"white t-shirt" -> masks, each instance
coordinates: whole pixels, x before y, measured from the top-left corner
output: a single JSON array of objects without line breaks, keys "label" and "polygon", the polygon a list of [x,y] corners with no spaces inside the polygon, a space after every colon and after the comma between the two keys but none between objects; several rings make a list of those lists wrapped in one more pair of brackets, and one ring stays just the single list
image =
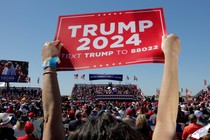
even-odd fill
[{"label": "white t-shirt", "polygon": [[17,125],[13,126],[14,132],[15,132],[14,135],[16,137],[18,137],[26,135],[25,131],[23,130],[25,129],[19,129],[15,126]]}]

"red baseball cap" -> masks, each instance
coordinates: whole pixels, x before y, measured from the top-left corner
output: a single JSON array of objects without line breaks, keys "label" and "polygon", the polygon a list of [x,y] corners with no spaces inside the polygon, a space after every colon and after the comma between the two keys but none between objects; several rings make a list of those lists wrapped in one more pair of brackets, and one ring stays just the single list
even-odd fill
[{"label": "red baseball cap", "polygon": [[127,110],[126,113],[127,115],[132,116],[133,114],[133,110],[131,109]]},{"label": "red baseball cap", "polygon": [[32,122],[27,122],[25,125],[24,129],[26,133],[32,133],[34,130],[34,126]]},{"label": "red baseball cap", "polygon": [[69,113],[70,115],[74,115],[75,113],[75,111],[74,110],[70,110]]},{"label": "red baseball cap", "polygon": [[32,112],[31,111],[28,115],[28,117],[34,117],[36,115]]}]

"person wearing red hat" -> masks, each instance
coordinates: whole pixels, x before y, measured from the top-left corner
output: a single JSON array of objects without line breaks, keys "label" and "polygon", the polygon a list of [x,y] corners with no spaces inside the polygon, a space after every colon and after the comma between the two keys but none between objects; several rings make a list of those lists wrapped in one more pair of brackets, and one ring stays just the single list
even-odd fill
[{"label": "person wearing red hat", "polygon": [[69,112],[68,119],[68,124],[69,122],[69,121],[77,119],[75,117],[75,112],[72,108]]},{"label": "person wearing red hat", "polygon": [[155,113],[151,110],[150,110],[146,113],[150,116],[154,114]]},{"label": "person wearing red hat", "polygon": [[74,115],[75,113],[75,111],[74,110],[70,110],[69,113],[69,115]]},{"label": "person wearing red hat", "polygon": [[10,106],[6,111],[6,113],[13,113],[11,114],[17,115],[17,113],[14,109],[13,106]]},{"label": "person wearing red hat", "polygon": [[133,117],[134,113],[133,109],[129,109],[127,110],[126,111],[126,117],[122,119],[122,121],[128,124],[133,127],[135,126],[135,121],[136,121]]},{"label": "person wearing red hat", "polygon": [[26,135],[24,136],[18,137],[17,140],[39,140],[39,138],[37,138],[33,135],[34,127],[33,123],[31,122],[27,122],[24,127],[25,133],[26,131]]},{"label": "person wearing red hat", "polygon": [[41,136],[41,130],[39,121],[36,119],[34,112],[29,112],[28,115],[29,122],[32,122],[34,126],[33,136],[34,135],[36,137],[40,138]]},{"label": "person wearing red hat", "polygon": [[35,116],[35,114],[33,112],[29,112],[28,114],[29,120],[31,118],[32,120]]}]

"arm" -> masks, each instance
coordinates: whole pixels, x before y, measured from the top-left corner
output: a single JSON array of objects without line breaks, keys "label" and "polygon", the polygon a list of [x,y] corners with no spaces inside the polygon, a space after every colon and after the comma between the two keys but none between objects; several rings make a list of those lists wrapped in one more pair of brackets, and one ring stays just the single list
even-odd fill
[{"label": "arm", "polygon": [[[62,127],[61,110],[61,100],[60,93],[57,76],[56,70],[57,69],[52,67],[48,67],[44,70],[43,79],[43,85],[42,98],[44,114],[44,130],[43,139],[50,140],[63,140],[64,138],[64,128]],[[58,56],[59,56],[60,50],[63,44],[59,44],[59,41],[56,41],[45,44],[43,49],[42,52],[42,61]]]},{"label": "arm", "polygon": [[162,50],[164,54],[165,58],[164,70],[162,79],[162,83],[160,93],[158,106],[157,121],[154,132],[153,136],[153,140],[170,140],[174,139],[176,127],[176,122],[178,110],[178,100],[179,96],[178,91],[178,59],[180,51],[180,41],[179,39],[176,35],[172,34],[162,38]]}]

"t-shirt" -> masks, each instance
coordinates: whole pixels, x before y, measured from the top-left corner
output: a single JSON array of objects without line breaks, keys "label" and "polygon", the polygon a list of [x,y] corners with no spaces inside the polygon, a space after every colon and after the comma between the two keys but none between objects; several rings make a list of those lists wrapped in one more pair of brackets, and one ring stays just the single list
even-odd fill
[{"label": "t-shirt", "polygon": [[190,124],[184,128],[183,132],[182,137],[183,140],[186,140],[189,135],[193,133],[197,130],[203,127],[203,126],[196,123],[192,123]]}]

